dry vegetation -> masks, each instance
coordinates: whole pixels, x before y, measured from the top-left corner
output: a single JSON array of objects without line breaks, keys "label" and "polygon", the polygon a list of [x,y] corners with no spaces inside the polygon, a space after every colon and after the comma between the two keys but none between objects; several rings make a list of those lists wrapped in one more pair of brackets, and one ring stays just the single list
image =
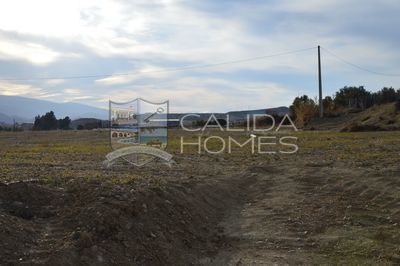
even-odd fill
[{"label": "dry vegetation", "polygon": [[342,113],[337,115],[334,117],[314,118],[307,124],[306,129],[323,130],[329,130],[349,132],[368,131],[387,131],[400,130],[400,109],[397,107],[398,103],[391,103],[372,106],[364,111],[351,109],[344,109]]},{"label": "dry vegetation", "polygon": [[400,110],[398,107],[398,103],[390,103],[385,105],[375,106],[370,108],[359,114],[352,119],[343,127],[342,131],[364,131],[379,130],[383,131],[390,130],[396,130],[400,129]]},{"label": "dry vegetation", "polygon": [[[197,155],[194,147],[186,150],[185,154],[179,154],[179,141],[180,131],[172,130],[168,150],[174,154],[177,164],[170,168],[159,163],[140,168],[121,162],[109,169],[103,167],[102,162],[109,149],[107,132],[94,131],[16,132],[0,132],[1,181],[9,185],[0,184],[0,258],[1,264],[24,262],[28,264],[71,265],[108,265],[112,264],[139,265],[186,265],[190,263],[205,265],[335,264],[378,264],[395,265],[400,263],[400,167],[398,162],[400,146],[399,132],[359,132],[347,133],[325,132],[296,132],[300,151],[296,154],[251,155],[248,148],[236,149],[230,154],[211,155],[207,154]],[[185,134],[185,139],[195,141],[198,136]],[[243,140],[249,137],[236,133],[235,138]],[[219,143],[211,143],[210,148],[218,148]],[[217,133],[226,138],[226,133]]]}]

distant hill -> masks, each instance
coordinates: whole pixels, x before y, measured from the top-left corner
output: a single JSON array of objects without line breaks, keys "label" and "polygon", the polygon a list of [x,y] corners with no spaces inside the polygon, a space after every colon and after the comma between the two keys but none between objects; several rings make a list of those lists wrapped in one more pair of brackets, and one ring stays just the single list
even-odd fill
[{"label": "distant hill", "polygon": [[[226,113],[213,113],[218,118],[226,119],[228,114],[230,117],[230,121],[233,122],[243,121],[243,120],[247,119],[247,115],[260,114],[277,114],[282,116],[290,112],[287,107],[279,107],[277,108],[264,109],[241,111],[233,111]],[[84,129],[89,129],[101,127],[105,128],[109,126],[109,120],[100,119],[94,118],[80,118],[71,121],[70,128],[75,129],[83,125]],[[202,121],[207,121],[212,113],[196,113],[200,117],[190,117],[186,120],[191,122],[204,120]],[[168,115],[168,119],[179,119],[188,114],[189,113],[174,113]],[[180,122],[173,122],[168,124],[170,126],[178,126]]]},{"label": "distant hill", "polygon": [[[231,111],[226,113],[193,113],[199,116],[191,116],[184,120],[190,123],[196,121],[207,121],[212,114],[218,119],[227,119],[229,114],[229,122],[235,122],[235,123],[244,121],[247,119],[247,115],[251,116],[255,114],[268,114],[272,115],[275,114],[281,116],[291,113],[288,107],[277,107],[275,108],[270,108],[253,110],[237,111]],[[179,119],[190,113],[172,113],[168,115],[168,119]],[[169,125],[172,126],[177,126],[180,122],[170,122]]]},{"label": "distant hill", "polygon": [[0,124],[12,124],[13,122],[13,118],[2,113],[0,113]]},{"label": "distant hill", "polygon": [[[72,119],[71,128],[75,128],[79,125],[98,123],[102,121],[104,122],[109,119],[109,115],[108,110],[93,107],[77,103],[58,103],[30,98],[15,96],[8,96],[0,95],[0,124],[12,124],[14,121],[20,124],[23,123],[32,123],[36,115],[42,115],[49,111],[53,111],[58,119],[67,116]],[[231,122],[246,120],[247,115],[258,114],[274,114],[283,115],[290,112],[288,107],[279,107],[274,108],[240,111],[232,111],[225,113],[213,113],[218,118],[226,119],[228,114]],[[199,120],[207,120],[212,113],[199,113],[200,117],[196,118],[192,117],[188,120],[194,121]],[[172,113],[167,116],[171,119],[179,119],[188,113]]]},{"label": "distant hill", "polygon": [[52,110],[55,114],[57,118],[62,118],[68,115],[71,119],[75,119],[89,117],[100,119],[108,119],[108,110],[93,107],[77,103],[56,103],[49,101],[41,100],[30,98],[15,96],[8,96],[0,95],[0,122],[11,124],[14,118],[18,123],[29,122],[33,122],[35,116],[39,114],[41,115]]},{"label": "distant hill", "polygon": [[247,115],[262,114],[271,114],[269,115],[275,114],[280,116],[284,116],[286,114],[290,113],[289,108],[287,107],[278,107],[274,108],[260,109],[255,110],[239,111],[231,111],[226,114],[228,114],[231,121],[239,120],[243,120],[246,119]]}]

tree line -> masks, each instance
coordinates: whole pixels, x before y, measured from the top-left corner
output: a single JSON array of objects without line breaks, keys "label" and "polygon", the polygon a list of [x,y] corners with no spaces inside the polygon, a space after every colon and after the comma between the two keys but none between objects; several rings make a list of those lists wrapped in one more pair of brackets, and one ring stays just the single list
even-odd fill
[{"label": "tree line", "polygon": [[[35,130],[37,131],[42,130],[67,130],[74,129],[71,127],[76,127],[72,123],[71,119],[67,116],[61,119],[57,119],[53,111],[49,111],[43,115],[37,115],[32,126],[29,126],[29,123],[23,124],[14,123],[12,126],[4,124],[0,124],[0,131],[12,131]],[[79,123],[76,128],[78,130],[89,130],[103,128],[108,128],[108,121],[104,121],[96,119],[92,119],[88,118],[89,119],[81,119],[76,123],[80,122]]]},{"label": "tree line", "polygon": [[[400,106],[400,89],[389,88],[385,87],[376,92],[367,91],[363,86],[351,86],[349,87],[345,86],[345,87],[336,92],[334,96],[328,96],[323,99],[324,116],[336,116],[350,109],[364,110],[374,105],[378,105],[398,101]],[[293,116],[299,126],[302,126],[312,118],[318,116],[319,105],[317,99],[313,99],[306,95],[295,98],[290,108]]]},{"label": "tree line", "polygon": [[71,119],[67,116],[65,118],[61,119],[57,119],[53,111],[49,111],[51,112],[48,112],[44,115],[40,116],[40,115],[36,116],[35,119],[34,124],[32,129],[35,130],[54,130],[58,129],[65,130],[71,129],[70,128]]},{"label": "tree line", "polygon": [[22,131],[22,129],[18,127],[12,126],[8,126],[0,125],[0,131],[10,131],[8,132],[13,131]]}]

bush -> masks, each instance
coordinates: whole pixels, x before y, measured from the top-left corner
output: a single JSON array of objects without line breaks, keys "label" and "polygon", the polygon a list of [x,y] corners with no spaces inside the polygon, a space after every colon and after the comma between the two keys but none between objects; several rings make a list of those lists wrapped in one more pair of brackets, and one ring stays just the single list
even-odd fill
[{"label": "bush", "polygon": [[399,112],[400,112],[400,100],[398,100],[395,105],[396,111]]},{"label": "bush", "polygon": [[312,118],[317,116],[318,112],[318,106],[315,102],[315,101],[310,98],[306,95],[304,95],[300,97],[296,97],[293,103],[290,107],[293,116],[294,116],[296,124],[301,127],[305,125]]}]

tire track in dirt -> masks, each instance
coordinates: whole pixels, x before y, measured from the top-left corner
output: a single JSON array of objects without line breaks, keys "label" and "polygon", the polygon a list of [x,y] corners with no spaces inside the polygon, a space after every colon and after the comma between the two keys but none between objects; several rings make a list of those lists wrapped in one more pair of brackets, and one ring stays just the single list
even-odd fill
[{"label": "tire track in dirt", "polygon": [[288,229],[286,225],[288,220],[290,221],[292,213],[291,208],[295,208],[296,203],[301,199],[297,191],[299,188],[298,184],[290,178],[296,172],[289,167],[283,167],[285,172],[276,167],[268,165],[248,169],[243,175],[251,176],[255,179],[254,183],[249,185],[244,185],[240,196],[243,200],[242,205],[232,209],[231,212],[220,225],[224,229],[224,233],[227,239],[227,243],[222,251],[214,258],[210,264],[215,265],[247,265],[300,264],[309,263],[311,254],[306,255],[303,248],[310,244],[304,237],[305,232],[298,232]]},{"label": "tire track in dirt", "polygon": [[224,247],[208,264],[215,265],[323,265],[341,264],[353,260],[356,264],[373,263],[389,265],[398,263],[400,259],[396,253],[396,245],[400,241],[398,231],[399,221],[398,172],[392,169],[383,176],[379,171],[369,168],[364,169],[341,163],[334,162],[327,164],[314,159],[313,163],[293,162],[280,163],[278,168],[267,164],[250,168],[243,174],[255,178],[254,184],[242,186],[242,193],[237,196],[243,198],[242,204],[232,208],[230,212],[221,223],[226,240]]},{"label": "tire track in dirt", "polygon": [[341,211],[343,204],[335,205],[330,205],[333,196],[342,189],[338,189],[341,180],[332,176],[331,165],[308,167],[300,163],[289,162],[279,164],[279,167],[265,164],[258,167],[249,168],[243,175],[252,176],[255,180],[253,184],[242,187],[242,192],[240,196],[243,200],[242,204],[232,209],[220,225],[223,229],[227,243],[217,256],[209,263],[213,265],[307,265],[321,263],[329,263],[325,255],[320,252],[320,242],[331,241],[330,235],[319,236],[330,225],[341,225],[334,219],[330,222],[331,218],[336,218],[336,211]]}]

